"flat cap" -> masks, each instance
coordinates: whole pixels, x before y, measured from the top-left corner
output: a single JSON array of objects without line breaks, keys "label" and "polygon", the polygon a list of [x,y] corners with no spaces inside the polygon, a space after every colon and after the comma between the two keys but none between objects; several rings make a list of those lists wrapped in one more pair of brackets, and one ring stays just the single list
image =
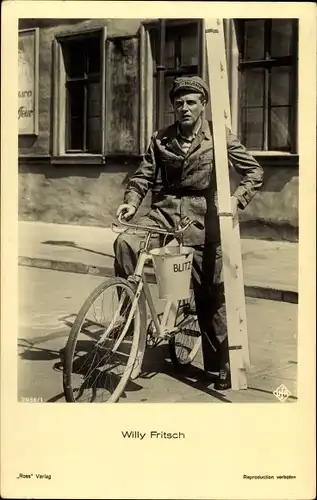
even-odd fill
[{"label": "flat cap", "polygon": [[172,87],[169,93],[169,95],[172,102],[178,92],[185,91],[190,91],[194,93],[201,93],[205,98],[208,103],[209,97],[209,93],[208,88],[206,84],[203,79],[198,76],[194,76],[192,77],[180,77],[175,79]]}]

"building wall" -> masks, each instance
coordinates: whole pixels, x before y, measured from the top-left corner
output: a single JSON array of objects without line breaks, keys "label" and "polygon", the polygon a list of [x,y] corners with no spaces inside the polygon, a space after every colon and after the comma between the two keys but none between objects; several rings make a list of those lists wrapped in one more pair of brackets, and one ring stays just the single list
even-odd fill
[{"label": "building wall", "polygon": [[[54,72],[53,63],[53,52],[52,47],[54,38],[61,35],[87,31],[96,29],[100,29],[107,26],[107,37],[122,36],[134,36],[138,33],[141,23],[140,19],[121,20],[115,19],[110,20],[106,19],[101,19],[91,20],[78,21],[73,19],[72,22],[60,24],[56,26],[49,22],[41,21],[45,26],[40,26],[39,43],[39,72],[40,76],[39,81],[39,133],[37,137],[25,136],[19,136],[19,155],[47,155],[52,153],[53,127],[53,99],[52,101]],[[32,23],[25,21],[20,28],[32,27]],[[41,23],[37,22],[37,26]]]},{"label": "building wall", "polygon": [[[113,222],[117,206],[121,203],[125,187],[129,176],[135,170],[136,165],[132,163],[111,163],[104,166],[53,166],[46,162],[40,162],[35,166],[21,165],[19,177],[19,213],[22,220],[51,222],[98,226],[108,226]],[[146,211],[146,204],[142,211]]]},{"label": "building wall", "polygon": [[[52,166],[47,163],[40,163],[35,166],[21,165],[19,178],[20,200],[19,212],[21,219],[26,220],[101,226],[109,226],[115,217],[116,207],[121,203],[126,185],[129,177],[136,168],[137,164],[133,162],[110,162],[101,167],[91,166]],[[241,225],[241,233],[245,236],[278,240],[283,239],[297,242],[298,236],[298,169],[294,167],[265,167],[265,178],[263,188],[254,198],[246,209],[240,213]],[[144,202],[140,211],[140,215],[146,212],[149,206],[149,196]]]},{"label": "building wall", "polygon": [[[107,25],[109,36],[137,35],[142,20],[75,20],[54,26],[54,22],[45,21],[45,26],[40,28],[40,45],[39,66],[40,74],[39,133],[38,137],[19,136],[19,218],[26,220],[101,226],[108,226],[113,220],[117,206],[121,203],[128,178],[134,171],[139,160],[118,157],[106,160],[104,165],[68,165],[61,163],[55,165],[49,160],[52,153],[52,128],[53,106],[52,102],[53,78],[52,43],[55,36],[87,29],[96,29]],[[243,235],[263,238],[297,240],[298,236],[298,166],[284,164],[281,159],[275,163],[264,160],[265,180],[262,190],[241,214],[241,231]],[[147,209],[150,201],[148,197],[139,213],[143,214]],[[237,181],[234,177],[233,184]]]},{"label": "building wall", "polygon": [[299,195],[299,183],[298,168],[289,166],[264,166],[264,182],[260,192],[256,195],[240,216],[241,220],[241,233],[246,236],[277,240],[281,240],[298,241],[298,217]]}]

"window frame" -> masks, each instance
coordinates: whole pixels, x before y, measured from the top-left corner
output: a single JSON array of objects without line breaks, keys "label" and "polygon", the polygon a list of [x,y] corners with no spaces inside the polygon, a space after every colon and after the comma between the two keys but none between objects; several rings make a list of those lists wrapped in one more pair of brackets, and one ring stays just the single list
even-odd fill
[{"label": "window frame", "polygon": [[153,123],[154,111],[154,101],[153,74],[154,62],[150,31],[151,27],[154,23],[142,23],[140,29],[140,111],[140,154],[144,155],[150,142],[154,129]]},{"label": "window frame", "polygon": [[[190,73],[194,75],[204,76],[204,60],[203,55],[204,51],[203,32],[203,19],[197,18],[198,19],[157,19],[153,22],[146,22],[142,24],[141,35],[145,40],[144,47],[145,45],[146,75],[144,80],[152,86],[152,103],[151,107],[155,121],[154,128],[158,129],[164,126],[164,87],[165,77],[174,76],[175,77]],[[197,65],[191,65],[176,69],[166,68],[164,64],[166,29],[177,27],[182,28],[197,23],[197,36],[198,58]],[[154,109],[153,102],[153,96],[154,78],[156,78],[156,109]],[[153,48],[151,40],[154,36],[156,39],[156,53],[153,52]],[[147,122],[149,119],[149,113],[147,113]],[[148,139],[148,132],[145,137]],[[152,61],[148,61],[151,56]]]},{"label": "window frame", "polygon": [[[53,127],[52,160],[53,163],[76,163],[79,158],[81,162],[88,163],[99,164],[104,162],[105,152],[105,124],[106,118],[105,113],[106,109],[106,50],[107,26],[104,27],[63,34],[56,36],[53,41]],[[67,78],[62,48],[62,44],[68,41],[84,39],[96,35],[100,36],[100,101],[101,145],[101,149],[100,153],[96,153],[73,150],[66,151],[66,126],[67,122],[66,117],[67,109],[66,86]]]},{"label": "window frame", "polygon": [[[101,46],[100,48],[100,68],[99,72],[91,72],[87,71],[87,64],[89,61],[87,54],[86,47],[84,54],[84,67],[83,76],[75,76],[70,77],[66,74],[66,114],[68,118],[71,118],[71,106],[67,95],[71,87],[76,87],[83,89],[84,111],[83,122],[83,149],[79,149],[71,148],[69,143],[71,135],[71,123],[69,119],[66,122],[66,128],[65,153],[68,154],[80,153],[93,154],[99,154],[88,150],[87,146],[88,128],[89,130],[87,117],[88,111],[88,87],[90,83],[98,82],[100,86],[100,103],[102,94],[101,83],[101,76],[102,72],[101,65]],[[101,139],[102,131],[100,126],[100,149],[102,149]],[[100,45],[100,36],[98,32],[96,38]],[[76,41],[82,38],[81,37],[77,37]],[[91,35],[91,40],[95,36]],[[101,124],[101,114],[100,116],[100,122]]]},{"label": "window frame", "polygon": [[[238,23],[238,33],[237,40],[239,52],[237,70],[238,68],[238,103],[237,118],[238,134],[244,142],[243,131],[243,108],[242,103],[243,81],[243,69],[260,68],[265,70],[264,85],[263,121],[262,125],[263,149],[259,150],[249,150],[256,155],[262,156],[265,155],[298,155],[297,135],[298,111],[298,20],[294,18],[284,19],[293,21],[291,48],[291,55],[279,57],[271,57],[270,45],[271,41],[271,37],[272,19],[262,18],[264,19],[252,19],[252,21],[258,20],[264,21],[264,45],[265,59],[252,60],[248,61],[243,59],[245,46],[245,23],[251,20],[249,19],[234,20]],[[291,96],[290,97],[290,127],[289,132],[291,145],[290,150],[273,149],[269,149],[270,121],[268,118],[268,114],[270,106],[270,98],[269,94],[271,82],[270,81],[270,71],[272,67],[282,67],[289,66],[292,68],[290,87]]]},{"label": "window frame", "polygon": [[[141,25],[140,33],[141,45],[141,56],[140,61],[144,62],[140,81],[141,87],[141,106],[140,119],[142,123],[140,131],[144,134],[140,134],[141,154],[144,154],[156,127],[153,122],[154,90],[153,86],[154,58],[151,41],[151,30],[156,29],[160,20],[144,21]],[[239,69],[241,50],[241,19],[224,19],[224,30],[226,46],[228,77],[232,131],[241,138],[240,120],[241,114],[240,98],[241,88],[241,73]],[[297,117],[298,109],[296,104],[293,122],[293,131],[294,137],[291,152],[270,150],[266,151],[255,150],[250,152],[254,157],[258,157],[261,164],[271,166],[279,165],[298,166],[298,121]],[[201,78],[208,78],[208,67],[206,57],[204,19],[198,19],[199,37],[201,45],[201,53],[199,54],[200,74]],[[296,66],[296,77],[295,88],[297,101],[298,88],[298,19],[294,19],[297,23],[293,39],[296,49],[296,56],[294,55]],[[206,119],[211,119],[209,107],[206,107]],[[188,20],[172,20],[177,24]]]}]

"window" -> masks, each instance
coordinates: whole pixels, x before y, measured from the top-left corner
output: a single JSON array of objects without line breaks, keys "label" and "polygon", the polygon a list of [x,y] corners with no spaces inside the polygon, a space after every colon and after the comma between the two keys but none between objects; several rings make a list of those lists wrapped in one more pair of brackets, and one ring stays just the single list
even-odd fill
[{"label": "window", "polygon": [[65,153],[101,153],[101,47],[99,34],[95,34],[90,36],[70,39],[61,41],[62,54],[64,59],[65,75],[66,118],[65,136]]},{"label": "window", "polygon": [[55,102],[54,117],[53,156],[96,155],[102,155],[104,150],[104,120],[105,94],[105,55],[104,51],[105,43],[105,29],[83,34],[64,36],[54,41],[54,82],[56,87],[54,92]]},{"label": "window", "polygon": [[296,119],[297,97],[297,21],[288,19],[247,19],[239,22],[240,34],[240,61],[239,68],[241,77],[240,82],[240,133],[242,141],[249,150],[258,151],[267,151],[296,152]]},{"label": "window", "polygon": [[106,156],[117,155],[138,155],[141,149],[139,133],[140,109],[140,55],[140,44],[138,36],[124,36],[106,37],[107,27],[97,30],[76,34],[62,35],[54,40],[54,81],[53,144],[54,163],[77,163],[98,164],[103,163]]},{"label": "window", "polygon": [[201,26],[200,21],[194,20],[175,20],[171,21],[161,20],[158,26],[151,28],[150,34],[151,38],[152,52],[154,61],[153,70],[154,124],[156,128],[169,125],[174,121],[174,113],[169,98],[169,93],[174,79],[179,76],[187,76],[201,74],[201,49],[200,32]]},{"label": "window", "polygon": [[62,43],[62,50],[64,58],[66,77],[66,152],[101,153],[101,69],[100,36],[96,35],[78,40],[74,40]]}]

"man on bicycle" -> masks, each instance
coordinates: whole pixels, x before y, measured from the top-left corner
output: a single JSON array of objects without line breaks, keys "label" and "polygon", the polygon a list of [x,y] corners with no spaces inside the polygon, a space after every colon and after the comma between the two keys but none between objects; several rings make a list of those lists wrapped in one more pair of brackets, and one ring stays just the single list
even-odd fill
[{"label": "man on bicycle", "polygon": [[[148,191],[152,190],[153,194],[151,208],[147,215],[140,219],[140,224],[157,225],[168,229],[176,228],[183,217],[187,216],[199,222],[201,227],[191,226],[184,234],[183,244],[195,249],[192,274],[197,316],[202,334],[202,343],[204,367],[207,372],[213,371],[212,361],[213,355],[211,347],[218,352],[219,366],[219,376],[215,384],[215,389],[224,390],[231,387],[228,347],[226,313],[222,267],[219,220],[217,213],[217,197],[212,129],[212,124],[204,119],[204,111],[209,98],[208,88],[200,76],[176,78],[169,94],[175,112],[176,122],[154,133],[147,151],[139,167],[128,183],[124,197],[124,203],[118,207],[117,214],[128,220],[133,217]],[[232,209],[234,216],[238,209],[244,209],[262,185],[263,179],[263,169],[234,135],[227,129],[227,148],[229,161],[242,178],[232,197]],[[115,275],[125,277],[133,273],[140,247],[140,237],[126,231],[118,236],[114,244],[115,258]],[[153,239],[151,244],[153,248],[158,246],[158,241]]]}]

